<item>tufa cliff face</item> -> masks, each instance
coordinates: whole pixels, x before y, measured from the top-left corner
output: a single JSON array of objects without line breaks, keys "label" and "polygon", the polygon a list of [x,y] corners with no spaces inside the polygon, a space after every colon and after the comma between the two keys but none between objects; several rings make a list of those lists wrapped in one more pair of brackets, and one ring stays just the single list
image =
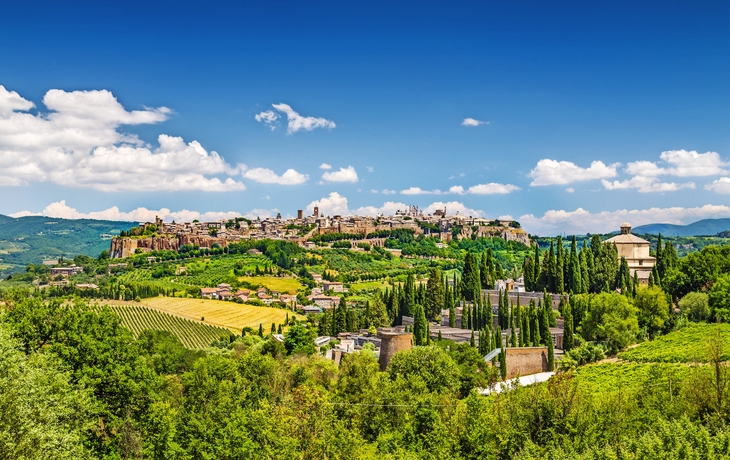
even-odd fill
[{"label": "tufa cliff face", "polygon": [[198,235],[182,234],[178,235],[142,238],[118,237],[111,240],[110,255],[111,258],[124,258],[134,254],[139,247],[146,251],[161,250],[171,250],[178,251],[180,247],[187,244],[204,248],[211,248],[216,242],[222,247],[228,246],[228,241],[222,238],[216,238],[208,236]]}]

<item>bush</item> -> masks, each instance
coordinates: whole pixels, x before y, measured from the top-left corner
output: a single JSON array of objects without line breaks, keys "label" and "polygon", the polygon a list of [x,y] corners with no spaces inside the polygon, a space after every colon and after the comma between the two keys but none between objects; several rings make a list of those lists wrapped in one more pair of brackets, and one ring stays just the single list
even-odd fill
[{"label": "bush", "polygon": [[601,346],[589,342],[585,342],[580,346],[569,351],[565,354],[559,366],[561,370],[565,370],[575,368],[582,365],[598,361],[605,358],[605,349]]},{"label": "bush", "polygon": [[709,298],[707,294],[699,292],[691,292],[683,297],[678,303],[679,308],[684,316],[693,321],[704,321],[710,318]]}]

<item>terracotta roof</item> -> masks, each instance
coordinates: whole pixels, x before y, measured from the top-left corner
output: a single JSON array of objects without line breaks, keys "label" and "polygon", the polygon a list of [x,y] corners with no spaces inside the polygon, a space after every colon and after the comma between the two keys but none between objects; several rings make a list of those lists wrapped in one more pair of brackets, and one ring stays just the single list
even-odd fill
[{"label": "terracotta roof", "polygon": [[629,233],[630,234],[620,234],[613,237],[605,241],[607,242],[616,243],[646,244],[650,242],[639,237]]}]

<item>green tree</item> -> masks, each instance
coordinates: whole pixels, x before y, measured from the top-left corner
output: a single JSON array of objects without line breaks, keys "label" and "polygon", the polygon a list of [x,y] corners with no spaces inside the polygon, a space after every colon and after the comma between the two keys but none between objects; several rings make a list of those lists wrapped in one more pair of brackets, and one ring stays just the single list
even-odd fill
[{"label": "green tree", "polygon": [[551,337],[547,340],[548,354],[548,371],[552,372],[555,368],[554,355],[554,345]]},{"label": "green tree", "polygon": [[426,335],[427,331],[427,322],[425,314],[424,309],[421,305],[416,305],[414,308],[414,316],[413,333],[414,341],[415,345],[419,346],[426,345],[427,337]]},{"label": "green tree", "polygon": [[463,273],[461,282],[462,284],[462,296],[469,301],[474,301],[478,297],[481,290],[481,283],[479,273],[479,269],[476,257],[473,253],[467,253],[465,257]]},{"label": "green tree", "polygon": [[637,316],[638,312],[636,307],[632,305],[626,297],[615,293],[602,293],[591,296],[589,310],[582,324],[583,337],[587,340],[592,341],[604,342],[611,352],[615,352],[635,342],[639,328]]},{"label": "green tree", "polygon": [[669,306],[664,292],[658,287],[643,287],[638,289],[634,301],[634,305],[638,310],[638,321],[639,327],[646,328],[651,337],[664,328],[665,323],[669,318]]},{"label": "green tree", "polygon": [[690,292],[679,300],[678,305],[682,314],[692,321],[707,321],[711,316],[711,312],[709,306],[709,298],[707,294],[700,292]]},{"label": "green tree", "polygon": [[438,393],[455,391],[459,386],[458,377],[459,373],[456,363],[443,349],[435,346],[419,347],[397,353],[393,357],[387,368],[387,372],[393,381],[400,377],[409,382],[407,386],[424,387],[429,391]]},{"label": "green tree", "polygon": [[561,293],[565,292],[565,282],[564,275],[565,271],[564,262],[565,259],[564,254],[562,237],[558,236],[557,240],[556,269],[555,275],[556,279],[555,284],[555,293]]},{"label": "green tree", "polygon": [[297,324],[290,327],[285,336],[284,341],[284,345],[289,355],[298,354],[303,354],[310,355],[316,352],[314,341],[316,334],[310,329],[301,325]]},{"label": "green tree", "polygon": [[391,320],[388,314],[385,303],[383,299],[381,291],[378,292],[370,303],[369,314],[370,315],[368,319],[369,326],[373,326],[377,328],[382,327],[386,327],[391,324]]},{"label": "green tree", "polygon": [[708,296],[709,306],[715,319],[720,322],[730,322],[730,274],[726,274],[717,278],[710,291]]},{"label": "green tree", "polygon": [[20,342],[12,338],[10,328],[3,322],[0,314],[0,458],[11,459],[43,460],[49,458],[65,460],[90,459],[94,457],[85,446],[84,431],[91,427],[91,421],[97,416],[94,412],[95,403],[91,392],[82,386],[78,387],[72,383],[72,378],[59,359],[52,354],[34,352],[29,355],[22,353]]},{"label": "green tree", "polygon": [[563,307],[564,330],[563,347],[564,352],[569,352],[574,346],[574,324],[572,310],[572,306],[570,301],[564,302]]},{"label": "green tree", "polygon": [[426,315],[428,319],[432,321],[437,319],[441,312],[442,307],[444,304],[444,289],[441,271],[437,268],[433,268],[429,270],[428,280],[426,287]]}]

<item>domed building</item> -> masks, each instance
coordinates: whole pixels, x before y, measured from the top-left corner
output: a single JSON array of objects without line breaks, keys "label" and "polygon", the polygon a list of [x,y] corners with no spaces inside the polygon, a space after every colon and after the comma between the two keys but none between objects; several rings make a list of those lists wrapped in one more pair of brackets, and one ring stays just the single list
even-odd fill
[{"label": "domed building", "polygon": [[650,256],[650,242],[639,237],[631,233],[631,225],[625,221],[620,228],[620,234],[605,241],[615,244],[618,253],[619,261],[621,257],[626,259],[632,278],[636,272],[640,284],[647,284],[652,270],[656,263],[655,257]]}]

